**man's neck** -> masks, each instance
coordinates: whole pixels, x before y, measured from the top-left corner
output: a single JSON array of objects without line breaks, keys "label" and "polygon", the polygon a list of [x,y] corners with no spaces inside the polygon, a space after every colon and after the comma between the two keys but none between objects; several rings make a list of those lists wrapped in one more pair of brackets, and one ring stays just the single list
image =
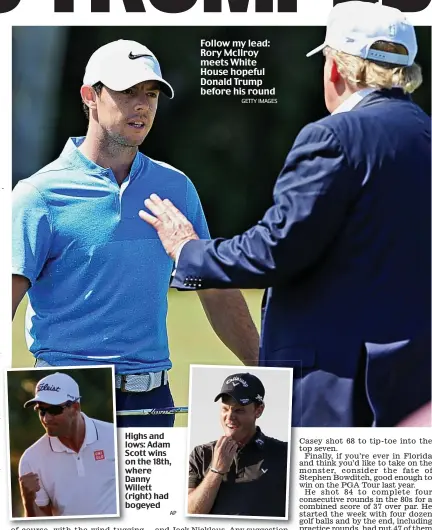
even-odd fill
[{"label": "man's neck", "polygon": [[334,104],[334,108],[332,112],[338,108],[356,92],[361,89],[344,82],[343,87],[339,87],[338,94],[338,96]]},{"label": "man's neck", "polygon": [[333,110],[332,114],[337,114],[341,112],[346,112],[353,109],[362,99],[372,92],[377,89],[370,87],[363,87],[365,88],[360,88],[349,93],[347,97],[340,101],[338,106]]},{"label": "man's neck", "polygon": [[84,156],[96,164],[102,167],[111,169],[119,185],[126,179],[129,174],[132,164],[138,151],[137,147],[124,146],[118,143],[115,143],[102,134],[102,132],[94,127],[90,126],[86,137],[82,144],[78,148]]},{"label": "man's neck", "polygon": [[257,431],[256,432],[256,427],[255,429],[241,440],[238,441],[239,448],[241,448],[247,445],[252,439],[255,435]]},{"label": "man's neck", "polygon": [[76,453],[78,453],[82,446],[85,438],[86,429],[85,424],[85,419],[81,413],[77,419],[77,422],[72,431],[70,436],[64,437],[58,437],[59,441],[65,446],[72,450]]}]

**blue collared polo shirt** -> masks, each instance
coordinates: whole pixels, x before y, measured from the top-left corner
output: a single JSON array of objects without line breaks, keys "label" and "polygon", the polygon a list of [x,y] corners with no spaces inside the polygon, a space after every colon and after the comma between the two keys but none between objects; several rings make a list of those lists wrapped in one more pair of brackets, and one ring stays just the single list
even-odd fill
[{"label": "blue collared polo shirt", "polygon": [[32,284],[28,292],[29,302],[26,317],[26,336],[28,347],[35,357],[54,365],[115,364],[117,372],[127,374],[162,370],[171,368],[166,327],[167,295],[174,262],[166,253],[154,229],[139,218],[138,211],[144,207],[143,202],[152,192],[171,200],[190,220],[200,238],[209,239],[208,228],[196,189],[186,175],[171,166],[151,159],[140,153],[136,155],[128,178],[119,186],[111,169],[103,168],[88,160],[77,148],[85,138],[70,138],[59,158],[29,178],[19,182],[13,193],[13,273],[27,277]]}]

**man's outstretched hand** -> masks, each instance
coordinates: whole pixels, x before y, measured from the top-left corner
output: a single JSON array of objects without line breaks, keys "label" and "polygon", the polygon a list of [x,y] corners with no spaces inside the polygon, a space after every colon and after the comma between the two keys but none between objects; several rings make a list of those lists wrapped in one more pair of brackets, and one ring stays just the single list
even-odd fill
[{"label": "man's outstretched hand", "polygon": [[187,242],[194,239],[199,239],[192,225],[186,217],[167,199],[162,200],[158,195],[152,194],[149,198],[144,201],[145,206],[154,214],[153,216],[142,210],[139,211],[139,217],[154,227],[167,253],[172,259],[176,259],[177,251]]}]

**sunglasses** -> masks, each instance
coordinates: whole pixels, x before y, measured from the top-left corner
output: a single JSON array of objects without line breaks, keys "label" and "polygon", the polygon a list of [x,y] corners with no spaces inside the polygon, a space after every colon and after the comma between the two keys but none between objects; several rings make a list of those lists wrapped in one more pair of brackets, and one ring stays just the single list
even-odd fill
[{"label": "sunglasses", "polygon": [[42,407],[38,405],[34,406],[34,410],[38,412],[40,416],[44,417],[47,413],[53,416],[57,416],[63,413],[64,409],[69,407],[75,402],[69,401],[62,405],[52,405],[48,407]]}]

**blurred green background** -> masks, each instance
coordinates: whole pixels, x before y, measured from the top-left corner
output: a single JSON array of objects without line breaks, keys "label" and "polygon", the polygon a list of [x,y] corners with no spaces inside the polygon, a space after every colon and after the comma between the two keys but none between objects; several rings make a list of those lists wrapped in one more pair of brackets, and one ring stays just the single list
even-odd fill
[{"label": "blurred green background", "polygon": [[[26,401],[34,397],[35,389],[37,382],[44,377],[53,373],[53,370],[27,370],[7,371],[9,430],[10,458],[12,505],[12,517],[23,517],[18,484],[18,468],[19,460],[25,450],[40,438],[45,432],[40,422],[38,414],[30,407],[24,410],[23,406]],[[82,411],[89,416],[104,421],[113,423],[113,401],[112,368],[95,368],[59,369],[62,373],[66,373],[75,379],[80,389]],[[28,366],[32,363],[28,362],[22,365]]]}]

